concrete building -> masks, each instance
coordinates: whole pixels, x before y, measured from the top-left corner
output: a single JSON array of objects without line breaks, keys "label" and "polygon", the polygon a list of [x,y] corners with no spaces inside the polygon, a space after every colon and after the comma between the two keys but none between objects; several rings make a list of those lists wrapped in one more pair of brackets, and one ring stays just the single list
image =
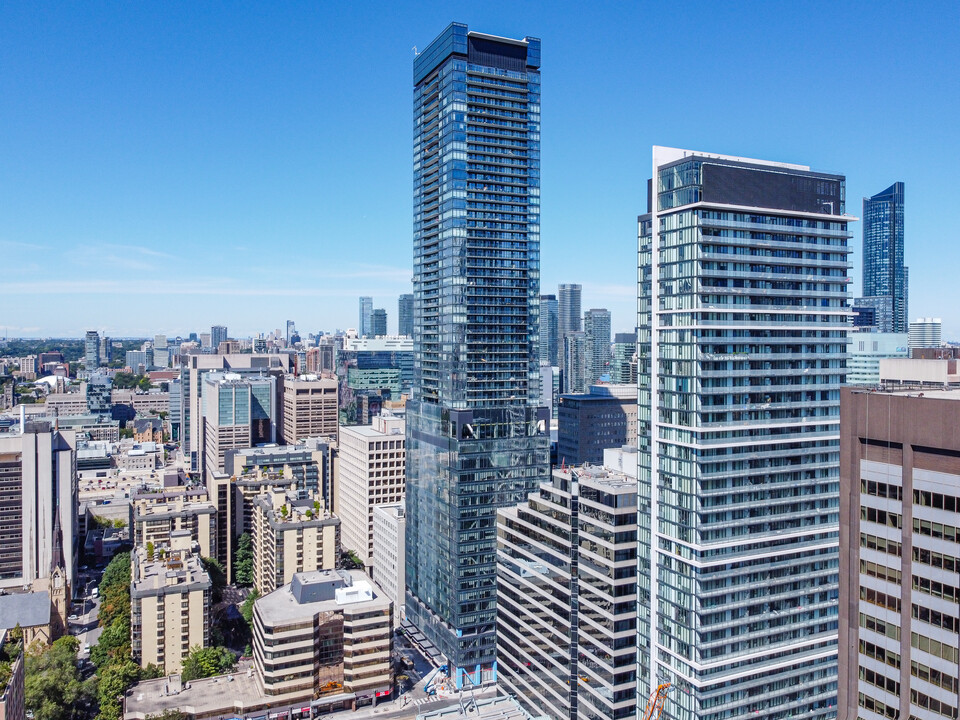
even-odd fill
[{"label": "concrete building", "polygon": [[385,414],[374,418],[371,426],[345,427],[341,429],[336,500],[336,511],[341,520],[341,538],[344,549],[354,550],[365,566],[370,567],[372,563],[373,525],[373,510],[378,505],[397,503],[403,499],[405,491],[406,463],[405,422],[403,418]]},{"label": "concrete building", "polygon": [[81,392],[50,393],[46,398],[44,404],[47,414],[53,417],[75,416],[87,414],[87,406],[86,388]]},{"label": "concrete building", "polygon": [[952,359],[884,358],[879,360],[879,368],[880,384],[888,388],[928,388],[937,389],[960,384],[960,361]]},{"label": "concrete building", "polygon": [[404,503],[400,502],[391,504],[375,506],[373,510],[373,536],[371,562],[373,580],[394,604],[394,623],[398,628],[403,619],[403,607],[405,592],[405,518]]},{"label": "concrete building", "polygon": [[635,446],[637,441],[637,421],[638,415],[636,387],[629,385],[592,385],[587,394],[561,395],[559,399],[558,418],[558,461],[567,465],[602,464],[604,449],[629,445]]},{"label": "concrete building", "polygon": [[339,455],[337,441],[328,437],[312,437],[291,445],[270,445],[231,451],[228,455],[226,463],[227,474],[239,477],[262,470],[266,473],[278,473],[288,485],[293,484],[302,494],[315,493],[321,496],[325,507],[332,510],[333,484]]},{"label": "concrete building", "polygon": [[957,718],[958,709],[960,645],[960,585],[957,574],[960,567],[960,395],[960,391],[868,392],[845,388],[841,397],[840,545],[845,550],[840,554],[839,681],[837,717],[870,720]]},{"label": "concrete building", "polygon": [[230,450],[247,448],[260,443],[271,443],[277,440],[276,378],[271,375],[256,376],[227,372],[223,373],[208,373],[204,377],[202,394],[203,398],[204,458],[202,469],[204,476],[217,472],[224,473],[226,454]]},{"label": "concrete building", "polygon": [[609,720],[633,718],[636,712],[637,476],[595,465],[577,469],[553,470],[552,482],[542,484],[526,503],[498,510],[497,599],[497,651],[500,687],[533,715],[574,720],[579,717]]},{"label": "concrete building", "polygon": [[38,579],[47,578],[56,567],[63,568],[69,588],[75,588],[79,547],[79,535],[77,514],[78,492],[76,473],[76,434],[67,430],[55,430],[49,422],[27,421],[22,434],[0,434],[0,574],[0,588],[14,588],[28,586]]},{"label": "concrete building", "polygon": [[292,581],[294,573],[337,568],[341,559],[340,519],[327,513],[316,496],[301,498],[298,494],[275,489],[254,500],[252,533],[253,549],[254,586],[263,596]]},{"label": "concrete building", "polygon": [[193,546],[197,547],[201,557],[218,557],[217,548],[217,518],[216,507],[206,499],[190,500],[183,494],[172,497],[165,502],[155,502],[147,494],[140,494],[132,500],[130,508],[132,539],[135,547],[145,547],[150,544],[158,551],[163,548],[172,549],[174,536],[181,532],[188,532]]},{"label": "concrete building", "polygon": [[942,320],[939,318],[919,318],[915,321],[909,323],[908,340],[908,344],[911,351],[916,348],[936,348],[940,347],[942,338]]},{"label": "concrete building", "polygon": [[592,384],[600,381],[603,376],[609,376],[611,360],[611,316],[609,310],[595,308],[587,311],[584,315],[583,323],[586,342],[586,369],[587,383]]},{"label": "concrete building", "polygon": [[880,384],[880,360],[886,358],[906,358],[908,354],[908,337],[906,333],[856,332],[850,334],[850,341],[847,363],[848,372],[846,380],[847,384],[873,386]]},{"label": "concrete building", "polygon": [[286,444],[294,444],[311,437],[328,437],[336,439],[339,427],[338,419],[339,415],[338,384],[335,377],[310,375],[298,376],[286,375],[282,378],[281,423],[281,439]]},{"label": "concrete building", "polygon": [[640,562],[638,692],[645,695],[662,682],[672,682],[668,713],[676,720],[722,720],[733,717],[830,719],[835,717],[837,640],[839,396],[844,381],[849,322],[850,215],[845,214],[845,177],[795,165],[655,146],[647,214],[639,217],[638,287]]},{"label": "concrete building", "polygon": [[358,571],[330,570],[295,574],[288,584],[259,598],[254,604],[253,640],[255,668],[266,695],[273,697],[276,703],[319,699],[351,707],[391,696],[393,685],[392,656],[392,603],[376,591],[363,573]]},{"label": "concrete building", "polygon": [[163,668],[165,674],[179,673],[184,659],[192,647],[209,647],[209,620],[211,581],[203,567],[199,555],[191,550],[190,532],[180,531],[173,535],[173,546],[150,561],[145,547],[136,547],[132,554],[131,611],[131,648],[134,661],[144,667],[153,664]]}]

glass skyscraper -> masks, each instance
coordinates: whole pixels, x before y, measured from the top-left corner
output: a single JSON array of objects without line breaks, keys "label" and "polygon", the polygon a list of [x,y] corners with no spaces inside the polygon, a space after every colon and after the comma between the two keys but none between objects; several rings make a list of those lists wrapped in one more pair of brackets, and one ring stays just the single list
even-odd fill
[{"label": "glass skyscraper", "polygon": [[548,410],[539,404],[539,253],[540,41],[534,37],[515,40],[468,31],[464,24],[449,25],[414,61],[414,397],[407,404],[407,616],[448,660],[456,686],[495,679],[496,565],[496,509],[524,501],[549,475]]},{"label": "glass skyscraper", "polygon": [[540,361],[541,365],[557,366],[559,361],[559,349],[558,302],[555,295],[541,295],[539,316],[540,324]]},{"label": "glass skyscraper", "polygon": [[723,720],[737,718],[825,720],[836,716],[837,670],[840,386],[845,380],[849,255],[844,176],[813,172],[807,167],[655,147],[653,154],[652,207],[639,220],[639,293],[638,314],[639,396],[639,693],[642,697],[662,681],[674,684],[663,715],[680,720]]},{"label": "glass skyscraper", "polygon": [[412,337],[414,326],[414,298],[412,294],[400,294],[398,302],[398,334],[404,336]]},{"label": "glass skyscraper", "polygon": [[875,323],[878,331],[886,333],[908,333],[908,270],[904,265],[904,183],[896,182],[884,191],[869,198],[863,198],[863,297],[856,300],[855,305],[874,309]]}]

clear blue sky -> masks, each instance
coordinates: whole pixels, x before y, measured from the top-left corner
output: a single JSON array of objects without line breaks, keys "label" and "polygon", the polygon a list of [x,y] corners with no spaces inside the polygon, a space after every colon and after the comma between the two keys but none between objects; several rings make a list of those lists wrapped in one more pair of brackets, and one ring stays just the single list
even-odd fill
[{"label": "clear blue sky", "polygon": [[[424,48],[452,19],[493,35],[542,37],[542,292],[555,292],[559,282],[582,282],[584,308],[609,307],[615,331],[630,330],[635,323],[636,215],[644,210],[652,144],[799,163],[847,175],[847,211],[860,216],[862,199],[902,179],[906,184],[906,252],[911,282],[910,314],[943,316],[945,338],[960,339],[960,317],[954,284],[960,271],[956,214],[960,152],[960,4],[888,2],[618,3],[529,2],[39,3],[7,0],[0,4],[0,322],[10,335],[72,335],[93,327],[114,336],[183,333],[225,323],[234,337],[269,330],[293,318],[301,332],[357,326],[357,296],[372,295],[396,329],[396,296],[410,289],[412,258],[412,47]],[[860,223],[854,225],[854,293],[859,293]]]}]

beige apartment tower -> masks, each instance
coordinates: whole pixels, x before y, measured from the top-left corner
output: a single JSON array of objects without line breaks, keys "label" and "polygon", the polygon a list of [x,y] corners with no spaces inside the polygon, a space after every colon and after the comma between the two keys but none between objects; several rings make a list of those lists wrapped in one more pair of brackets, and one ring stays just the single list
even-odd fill
[{"label": "beige apartment tower", "polygon": [[339,405],[338,396],[338,383],[336,378],[313,375],[305,375],[297,377],[287,375],[283,377],[281,410],[282,414],[281,431],[283,441],[289,444],[294,444],[311,437],[326,437],[337,438]]}]

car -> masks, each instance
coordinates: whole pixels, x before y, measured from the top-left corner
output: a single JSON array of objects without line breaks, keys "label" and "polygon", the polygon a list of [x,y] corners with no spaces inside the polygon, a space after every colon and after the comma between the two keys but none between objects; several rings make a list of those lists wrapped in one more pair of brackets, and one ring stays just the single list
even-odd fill
[{"label": "car", "polygon": [[68,617],[68,621],[74,621],[74,622],[79,620],[79,616],[77,614],[73,614],[69,616]]},{"label": "car", "polygon": [[83,651],[84,653],[88,653],[90,652],[91,646],[89,642],[85,642],[83,646]]}]

